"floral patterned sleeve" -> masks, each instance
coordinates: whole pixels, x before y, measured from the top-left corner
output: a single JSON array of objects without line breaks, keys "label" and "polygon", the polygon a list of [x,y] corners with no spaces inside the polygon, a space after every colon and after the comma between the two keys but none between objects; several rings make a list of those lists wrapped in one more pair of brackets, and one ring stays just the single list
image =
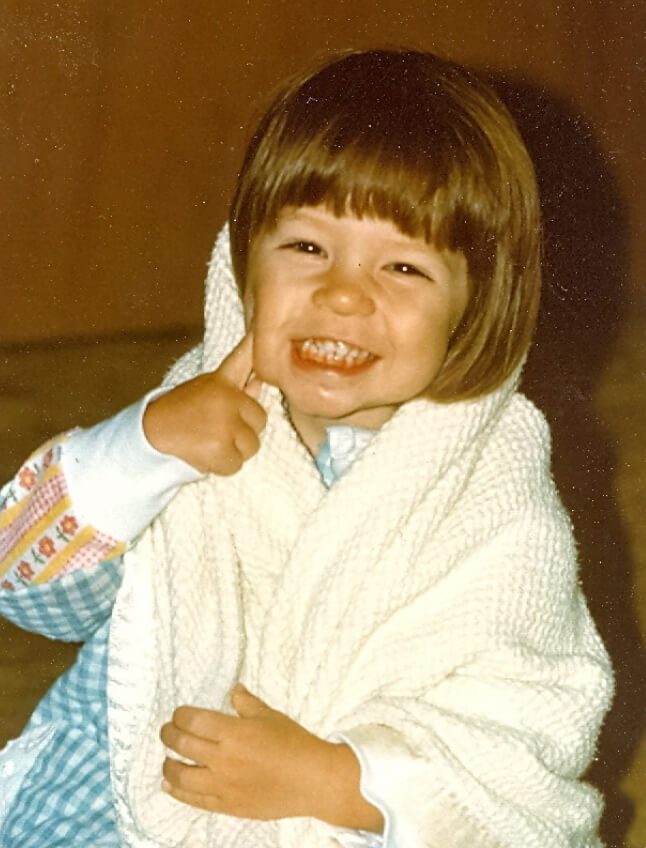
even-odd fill
[{"label": "floral patterned sleeve", "polygon": [[85,569],[125,552],[126,544],[82,522],[75,511],[61,464],[62,445],[68,436],[64,435],[47,443],[29,458],[11,481],[0,490],[0,586],[6,590],[13,591],[26,586],[55,580],[76,569]]}]

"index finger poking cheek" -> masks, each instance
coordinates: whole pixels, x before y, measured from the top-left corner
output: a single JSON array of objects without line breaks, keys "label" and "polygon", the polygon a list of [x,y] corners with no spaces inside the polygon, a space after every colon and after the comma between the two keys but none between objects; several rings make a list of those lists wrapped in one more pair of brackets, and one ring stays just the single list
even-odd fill
[{"label": "index finger poking cheek", "polygon": [[253,332],[250,330],[222,362],[218,370],[220,374],[239,388],[244,389],[251,376],[253,368]]}]

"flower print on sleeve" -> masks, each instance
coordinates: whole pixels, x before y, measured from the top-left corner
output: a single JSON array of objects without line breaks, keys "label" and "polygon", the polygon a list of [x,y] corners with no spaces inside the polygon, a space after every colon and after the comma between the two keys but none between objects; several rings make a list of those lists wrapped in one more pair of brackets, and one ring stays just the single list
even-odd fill
[{"label": "flower print on sleeve", "polygon": [[18,588],[59,578],[70,571],[80,568],[86,568],[123,553],[126,545],[79,521],[70,498],[64,474],[60,462],[64,435],[45,445],[24,463],[14,478],[0,492],[0,589],[13,592]]}]

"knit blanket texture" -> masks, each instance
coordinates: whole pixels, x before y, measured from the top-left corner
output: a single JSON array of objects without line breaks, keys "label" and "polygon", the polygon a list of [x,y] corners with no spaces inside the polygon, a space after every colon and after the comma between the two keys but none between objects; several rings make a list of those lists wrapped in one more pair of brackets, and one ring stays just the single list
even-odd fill
[{"label": "knit blanket texture", "polygon": [[[278,389],[264,385],[260,399],[269,415],[259,452],[232,478],[209,477],[184,487],[126,556],[125,578],[113,614],[108,695],[114,794],[124,847],[135,848],[331,848],[339,845],[337,829],[310,818],[261,822],[208,813],[177,802],[160,791],[163,749],[158,730],[180,703],[231,712],[228,694],[236,681],[323,738],[339,732],[360,749],[371,769],[373,797],[391,814],[384,848],[594,848],[601,801],[596,791],[578,779],[593,756],[596,736],[612,690],[608,661],[577,585],[576,554],[570,524],[555,492],[549,469],[549,434],[542,416],[516,389],[517,374],[496,391],[476,401],[442,404],[417,399],[404,405],[376,435],[347,474],[328,491],[288,419]],[[216,242],[207,277],[204,342],[173,367],[167,381],[174,384],[217,366],[244,334],[243,310],[232,275],[226,228]]]}]

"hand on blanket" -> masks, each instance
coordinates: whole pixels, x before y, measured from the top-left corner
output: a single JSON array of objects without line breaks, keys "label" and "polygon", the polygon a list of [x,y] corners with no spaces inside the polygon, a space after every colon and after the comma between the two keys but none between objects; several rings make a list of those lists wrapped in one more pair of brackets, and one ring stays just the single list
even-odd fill
[{"label": "hand on blanket", "polygon": [[144,413],[143,425],[146,438],[160,452],[177,456],[201,471],[222,475],[234,475],[259,448],[259,435],[266,423],[266,413],[256,399],[261,384],[252,374],[253,337],[250,331],[215,371],[200,375],[178,386],[151,402]]},{"label": "hand on blanket", "polygon": [[200,765],[189,765],[168,757],[163,764],[163,789],[178,800],[196,807],[233,816],[265,820],[301,816],[315,817],[337,826],[381,832],[383,824],[382,814],[359,793],[359,763],[348,745],[330,743],[314,735],[284,714],[272,709],[239,684],[232,691],[232,703],[238,715],[233,716],[213,711],[183,706],[176,709],[172,721],[162,727],[161,738],[167,747]]}]

